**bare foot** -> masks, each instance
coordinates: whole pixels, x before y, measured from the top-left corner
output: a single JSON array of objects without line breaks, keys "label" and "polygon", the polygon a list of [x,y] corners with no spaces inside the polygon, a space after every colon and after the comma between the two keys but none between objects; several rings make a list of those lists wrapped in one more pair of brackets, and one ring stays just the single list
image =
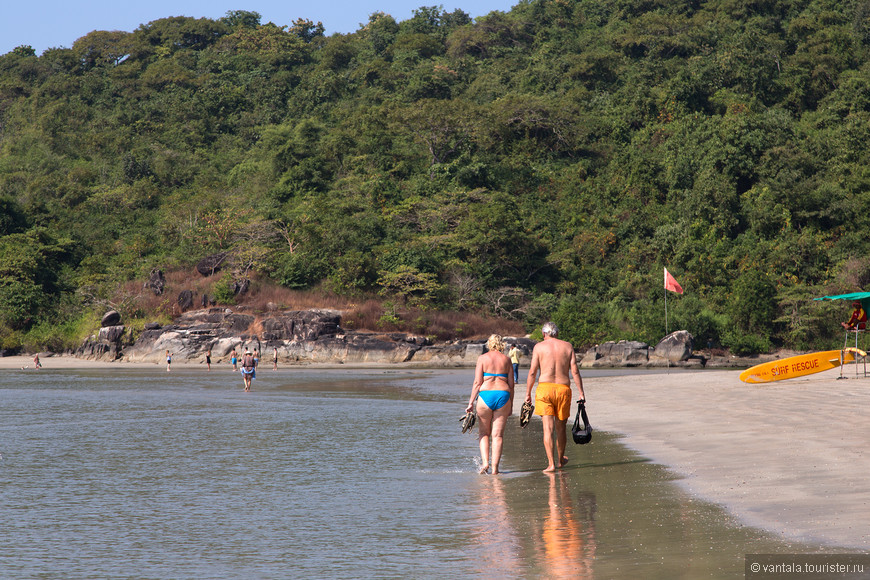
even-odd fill
[{"label": "bare foot", "polygon": [[496,467],[492,472],[492,475],[499,475],[500,473]]},{"label": "bare foot", "polygon": [[561,459],[560,466],[561,467],[565,466],[568,462],[570,460],[566,457],[564,455]]},{"label": "bare foot", "polygon": [[489,469],[489,465],[485,465],[481,467],[479,471],[479,474],[487,474],[487,472]]},{"label": "bare foot", "polygon": [[553,465],[551,465],[547,468],[541,471],[544,473],[555,473],[556,469]]}]

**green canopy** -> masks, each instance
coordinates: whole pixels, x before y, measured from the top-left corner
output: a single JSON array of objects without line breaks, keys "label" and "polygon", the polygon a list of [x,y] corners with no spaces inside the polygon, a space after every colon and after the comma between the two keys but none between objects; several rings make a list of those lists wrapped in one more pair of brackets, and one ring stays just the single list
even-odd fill
[{"label": "green canopy", "polygon": [[813,299],[815,300],[842,300],[859,301],[870,300],[870,292],[857,292],[845,294],[825,296]]},{"label": "green canopy", "polygon": [[826,296],[813,299],[816,300],[835,300],[858,301],[861,303],[865,311],[870,311],[870,292],[854,292],[854,293]]}]

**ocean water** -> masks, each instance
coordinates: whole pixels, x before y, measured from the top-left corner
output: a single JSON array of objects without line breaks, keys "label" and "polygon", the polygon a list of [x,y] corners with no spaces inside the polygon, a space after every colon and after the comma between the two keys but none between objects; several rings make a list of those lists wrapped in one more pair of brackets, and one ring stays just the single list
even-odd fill
[{"label": "ocean water", "polygon": [[0,376],[0,507],[2,514],[0,577],[52,579],[119,578],[452,578],[463,576],[498,578],[732,578],[742,576],[745,553],[816,551],[820,547],[789,544],[765,532],[741,526],[720,508],[682,493],[669,471],[625,448],[614,435],[596,431],[591,445],[568,447],[569,464],[561,473],[545,476],[540,420],[521,430],[514,416],[507,428],[501,477],[478,475],[477,432],[462,434],[459,425],[470,388],[472,370],[310,369],[261,369],[250,393],[242,392],[242,378],[224,368],[128,369],[50,370],[50,358],[44,370],[5,371]]}]

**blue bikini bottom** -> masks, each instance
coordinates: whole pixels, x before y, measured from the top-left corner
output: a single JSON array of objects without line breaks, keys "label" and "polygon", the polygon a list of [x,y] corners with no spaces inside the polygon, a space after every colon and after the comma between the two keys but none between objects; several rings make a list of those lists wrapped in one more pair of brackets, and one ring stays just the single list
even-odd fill
[{"label": "blue bikini bottom", "polygon": [[494,390],[488,390],[486,391],[480,391],[479,396],[486,406],[495,411],[499,409],[508,403],[510,399],[510,391]]}]

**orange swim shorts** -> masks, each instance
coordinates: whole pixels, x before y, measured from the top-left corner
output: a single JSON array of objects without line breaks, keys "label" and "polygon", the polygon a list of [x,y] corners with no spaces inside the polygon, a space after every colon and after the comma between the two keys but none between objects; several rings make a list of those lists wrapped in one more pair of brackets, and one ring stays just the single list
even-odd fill
[{"label": "orange swim shorts", "polygon": [[569,386],[556,383],[539,383],[536,391],[535,406],[535,414],[540,416],[549,415],[553,415],[561,421],[567,420],[571,412],[571,404],[572,392]]}]

